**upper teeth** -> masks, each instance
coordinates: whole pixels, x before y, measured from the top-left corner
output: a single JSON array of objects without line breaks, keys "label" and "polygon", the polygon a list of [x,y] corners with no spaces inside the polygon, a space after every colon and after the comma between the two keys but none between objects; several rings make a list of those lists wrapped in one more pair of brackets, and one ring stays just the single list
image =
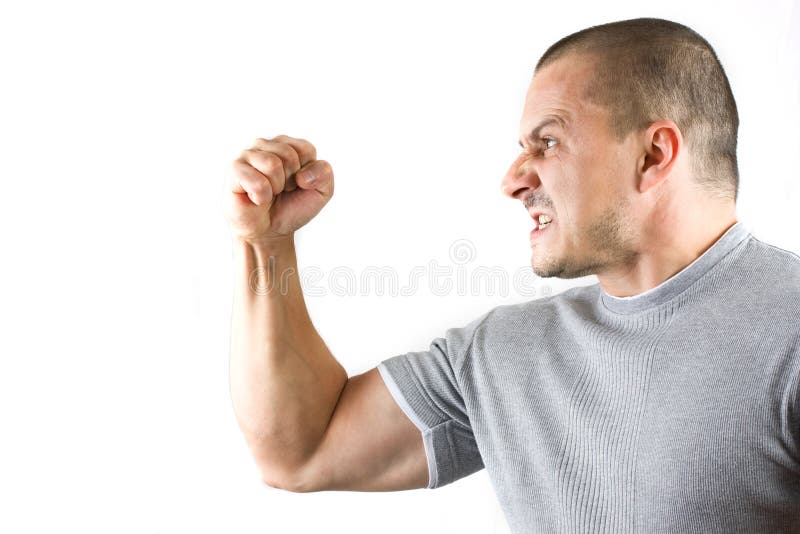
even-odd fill
[{"label": "upper teeth", "polygon": [[547,215],[543,214],[539,214],[538,221],[540,225],[549,223],[553,219]]}]

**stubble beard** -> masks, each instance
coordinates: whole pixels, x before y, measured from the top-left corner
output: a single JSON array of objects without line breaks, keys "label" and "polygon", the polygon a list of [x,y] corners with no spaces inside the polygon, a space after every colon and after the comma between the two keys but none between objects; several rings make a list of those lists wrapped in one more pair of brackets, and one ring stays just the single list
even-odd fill
[{"label": "stubble beard", "polygon": [[626,210],[619,207],[609,208],[592,222],[587,229],[581,231],[582,235],[580,241],[584,250],[578,250],[577,254],[556,256],[545,248],[540,252],[534,247],[531,265],[534,273],[541,278],[555,277],[569,279],[592,275],[607,269],[612,265],[631,262],[635,254],[630,247],[630,229],[627,225]]}]

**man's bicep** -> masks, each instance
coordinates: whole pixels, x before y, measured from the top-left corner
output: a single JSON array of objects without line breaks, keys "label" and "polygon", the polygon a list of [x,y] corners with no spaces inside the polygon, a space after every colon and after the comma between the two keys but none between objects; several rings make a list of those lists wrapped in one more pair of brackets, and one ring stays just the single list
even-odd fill
[{"label": "man's bicep", "polygon": [[343,490],[356,491],[392,491],[423,488],[429,485],[429,470],[421,431],[400,407],[393,397],[377,369],[373,368],[366,372],[349,378],[338,401],[327,429],[317,449],[299,477],[301,491]]}]

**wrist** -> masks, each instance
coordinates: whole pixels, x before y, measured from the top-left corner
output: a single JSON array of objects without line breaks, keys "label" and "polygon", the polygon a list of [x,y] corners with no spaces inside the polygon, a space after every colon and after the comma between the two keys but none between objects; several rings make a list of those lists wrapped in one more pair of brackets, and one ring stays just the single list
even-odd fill
[{"label": "wrist", "polygon": [[233,236],[234,247],[241,249],[252,249],[261,252],[266,252],[272,254],[293,250],[294,246],[294,233],[283,236],[263,237],[253,237]]},{"label": "wrist", "polygon": [[234,236],[233,243],[233,259],[236,266],[234,270],[236,278],[243,282],[242,289],[249,288],[249,293],[261,296],[271,294],[275,296],[286,296],[293,282],[292,277],[297,277],[297,263],[293,235],[285,238],[255,239],[244,239]]}]

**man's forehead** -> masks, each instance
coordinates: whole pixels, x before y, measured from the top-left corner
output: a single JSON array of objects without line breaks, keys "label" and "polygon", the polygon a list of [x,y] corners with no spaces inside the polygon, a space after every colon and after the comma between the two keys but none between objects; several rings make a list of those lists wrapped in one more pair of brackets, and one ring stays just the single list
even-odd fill
[{"label": "man's forehead", "polygon": [[566,128],[588,115],[593,115],[599,111],[594,104],[585,98],[593,73],[592,63],[584,56],[573,55],[563,57],[544,67],[533,76],[526,96],[524,109],[520,125],[520,135],[522,139],[549,118],[557,118],[556,126]]},{"label": "man's forehead", "polygon": [[593,73],[593,67],[590,61],[583,56],[577,56],[573,54],[563,57],[544,67],[533,76],[526,97],[526,104],[533,105],[539,103],[546,105],[552,102],[570,102],[581,103],[584,94],[591,81]]},{"label": "man's forehead", "polygon": [[580,115],[581,108],[579,98],[571,93],[567,87],[556,85],[552,85],[542,88],[531,88],[527,94],[524,108],[520,123],[520,138],[523,139],[529,135],[536,138],[542,128],[549,126],[567,129],[574,119],[576,115]]}]

